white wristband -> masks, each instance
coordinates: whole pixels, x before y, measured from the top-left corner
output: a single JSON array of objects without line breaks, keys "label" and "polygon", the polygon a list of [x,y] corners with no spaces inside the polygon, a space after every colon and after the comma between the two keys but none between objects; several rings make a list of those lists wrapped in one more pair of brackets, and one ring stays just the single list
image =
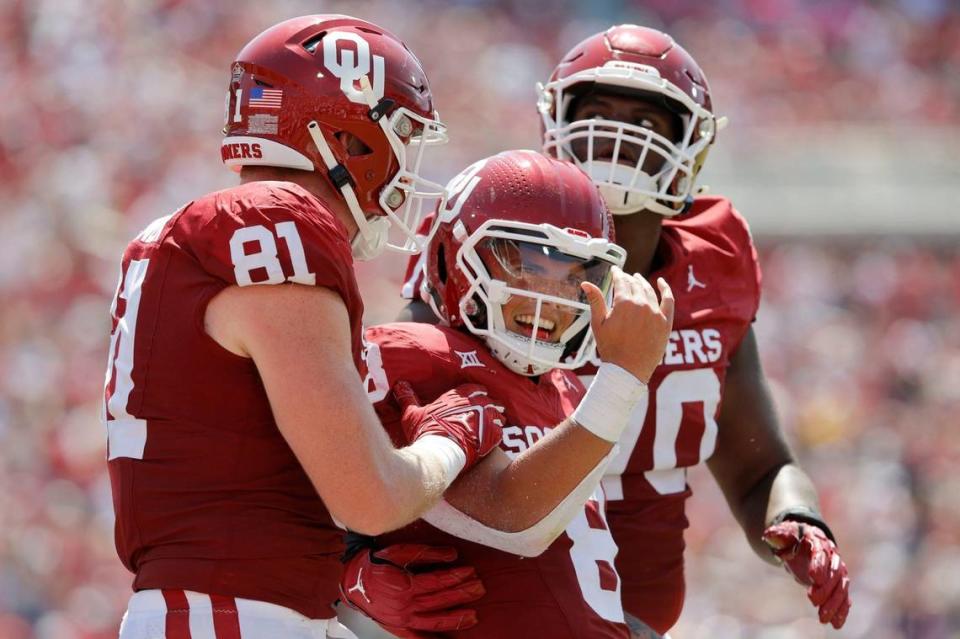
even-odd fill
[{"label": "white wristband", "polygon": [[647,392],[647,385],[623,368],[611,363],[603,362],[600,366],[596,375],[582,400],[571,417],[578,424],[606,441],[616,442],[625,428],[632,412],[637,403]]},{"label": "white wristband", "polygon": [[416,450],[418,454],[423,454],[433,460],[443,469],[445,488],[450,486],[464,468],[466,464],[466,455],[462,448],[450,438],[440,435],[426,435],[414,441],[409,448]]}]

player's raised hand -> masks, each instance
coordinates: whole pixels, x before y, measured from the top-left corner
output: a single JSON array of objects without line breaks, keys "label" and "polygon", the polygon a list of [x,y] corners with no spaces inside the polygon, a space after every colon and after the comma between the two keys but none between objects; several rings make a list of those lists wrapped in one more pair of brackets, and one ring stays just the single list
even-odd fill
[{"label": "player's raised hand", "polygon": [[672,290],[662,277],[657,282],[660,292],[660,301],[650,283],[639,274],[629,275],[617,267],[612,267],[613,304],[608,309],[604,296],[598,287],[588,282],[581,284],[591,309],[591,326],[596,339],[598,354],[606,362],[613,363],[628,371],[640,380],[646,383],[662,359],[673,321],[674,301]]},{"label": "player's raised hand", "polygon": [[850,582],[847,569],[835,545],[817,525],[794,521],[784,521],[765,529],[763,538],[783,564],[787,571],[800,583],[808,587],[807,594],[812,604],[818,608],[821,623],[829,623],[839,630],[844,624],[851,606],[849,590]]},{"label": "player's raised hand", "polygon": [[366,548],[346,560],[340,583],[341,599],[350,606],[361,611],[396,636],[410,639],[434,636],[426,633],[449,632],[468,628],[478,623],[475,610],[463,606],[482,597],[486,593],[473,568],[468,566],[448,567],[458,556],[453,547],[439,547],[416,544],[397,544],[377,551]]},{"label": "player's raised hand", "polygon": [[502,435],[504,408],[488,396],[485,387],[475,384],[464,384],[446,392],[430,403],[423,406],[410,384],[400,380],[393,388],[393,392],[402,412],[401,424],[409,444],[425,435],[440,435],[451,439],[462,448],[466,456],[465,471],[500,444]]}]

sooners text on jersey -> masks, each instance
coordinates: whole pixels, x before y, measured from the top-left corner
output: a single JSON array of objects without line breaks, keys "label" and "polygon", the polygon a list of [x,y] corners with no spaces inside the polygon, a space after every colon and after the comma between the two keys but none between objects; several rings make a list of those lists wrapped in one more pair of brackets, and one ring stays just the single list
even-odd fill
[{"label": "sooners text on jersey", "polygon": [[113,322],[103,415],[108,431],[108,457],[116,517],[116,546],[124,565],[135,574],[134,589],[181,589],[254,599],[285,606],[314,618],[333,617],[331,605],[337,598],[342,537],[274,422],[267,396],[253,361],[228,352],[204,332],[205,307],[218,292],[231,285],[294,283],[327,287],[340,293],[351,318],[355,360],[360,368],[362,307],[353,272],[346,230],[317,198],[292,183],[255,182],[208,195],[153,223],[125,248],[118,291],[111,310]]},{"label": "sooners text on jersey", "polygon": [[[605,521],[603,492],[599,488],[584,510],[539,558],[523,558],[450,536],[421,521],[380,539],[386,543],[412,542],[455,546],[463,562],[476,568],[488,594],[470,606],[477,609],[479,624],[471,629],[448,635],[465,638],[498,637],[505,639],[534,637],[610,639],[630,636],[623,622],[619,580],[614,567],[616,548]],[[480,383],[506,408],[503,449],[512,456],[521,453],[572,412],[584,393],[583,386],[571,371],[553,370],[536,380],[514,374],[493,357],[481,340],[454,329],[423,324],[401,323],[367,329],[367,391],[395,444],[403,443],[398,410],[389,393],[392,383],[409,381],[423,402],[431,401],[457,384]]]}]

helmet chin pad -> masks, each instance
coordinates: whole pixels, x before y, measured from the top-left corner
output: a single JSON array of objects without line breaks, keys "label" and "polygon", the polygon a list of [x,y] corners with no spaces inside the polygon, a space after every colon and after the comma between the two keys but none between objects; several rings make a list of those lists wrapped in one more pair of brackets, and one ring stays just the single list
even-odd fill
[{"label": "helmet chin pad", "polygon": [[492,354],[511,371],[524,376],[537,376],[548,372],[557,366],[564,354],[565,345],[561,343],[554,343],[535,340],[533,347],[533,355],[536,360],[527,357],[532,339],[509,331],[504,331],[485,336],[485,341]]},{"label": "helmet chin pad", "polygon": [[363,224],[358,226],[358,230],[351,243],[351,249],[354,258],[360,261],[367,261],[375,258],[382,254],[388,243],[390,224],[389,220],[383,216],[378,216],[371,219],[364,219]]},{"label": "helmet chin pad", "polygon": [[651,199],[650,193],[655,192],[657,187],[653,177],[642,171],[637,171],[634,167],[602,160],[583,163],[587,173],[598,187],[611,213],[615,215],[620,215],[636,213],[644,209]]}]

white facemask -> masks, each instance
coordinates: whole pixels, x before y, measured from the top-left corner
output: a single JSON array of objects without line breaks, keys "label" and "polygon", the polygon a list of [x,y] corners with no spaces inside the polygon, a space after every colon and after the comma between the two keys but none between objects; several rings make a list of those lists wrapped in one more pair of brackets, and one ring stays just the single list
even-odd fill
[{"label": "white facemask", "polygon": [[500,331],[496,337],[487,335],[484,340],[492,354],[512,372],[525,376],[539,376],[560,365],[566,344],[545,342],[506,331]]}]

